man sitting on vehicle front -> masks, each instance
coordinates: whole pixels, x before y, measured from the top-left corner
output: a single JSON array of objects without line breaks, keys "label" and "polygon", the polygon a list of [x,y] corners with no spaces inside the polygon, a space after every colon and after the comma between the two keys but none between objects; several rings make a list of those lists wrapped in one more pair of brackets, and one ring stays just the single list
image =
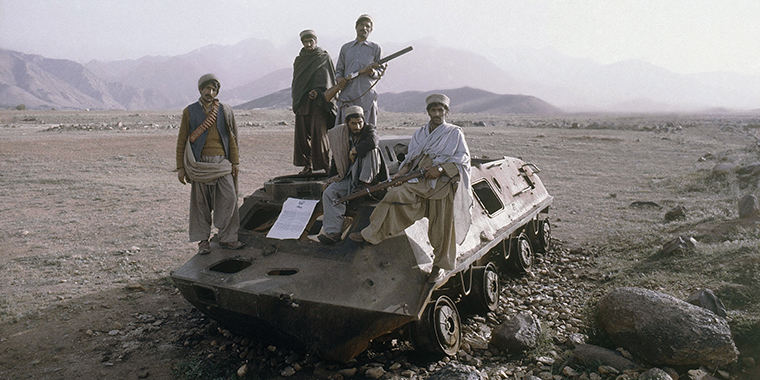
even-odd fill
[{"label": "man sitting on vehicle front", "polygon": [[327,186],[322,195],[323,213],[323,233],[317,236],[321,242],[327,244],[335,244],[341,240],[341,233],[346,204],[333,204],[334,201],[355,191],[367,187],[375,181],[380,170],[380,152],[378,146],[378,139],[374,125],[366,124],[364,120],[364,110],[359,106],[351,106],[346,109],[345,123],[335,127],[328,132],[328,137],[333,155]]}]

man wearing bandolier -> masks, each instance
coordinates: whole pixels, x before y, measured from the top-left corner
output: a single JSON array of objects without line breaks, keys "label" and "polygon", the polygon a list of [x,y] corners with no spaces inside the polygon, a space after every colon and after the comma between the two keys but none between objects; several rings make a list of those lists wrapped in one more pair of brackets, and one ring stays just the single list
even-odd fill
[{"label": "man wearing bandolier", "polygon": [[176,150],[176,158],[179,181],[183,184],[191,182],[191,194],[189,216],[189,238],[190,242],[199,241],[198,254],[207,254],[211,252],[209,242],[213,215],[213,223],[218,229],[218,240],[221,247],[229,249],[239,249],[245,245],[238,240],[239,219],[236,184],[239,160],[236,125],[232,109],[229,105],[220,103],[216,97],[220,88],[220,82],[214,74],[205,74],[198,80],[198,88],[201,94],[199,101],[190,105],[183,110]]},{"label": "man wearing bandolier", "polygon": [[334,67],[330,56],[327,51],[317,46],[317,36],[313,30],[308,29],[300,32],[300,37],[303,47],[293,63],[292,96],[292,109],[296,116],[295,123],[294,154],[293,165],[303,167],[301,174],[307,174],[315,170],[329,170],[329,147],[327,137],[327,131],[335,125],[336,110],[334,102],[325,100],[324,91],[336,85]]}]

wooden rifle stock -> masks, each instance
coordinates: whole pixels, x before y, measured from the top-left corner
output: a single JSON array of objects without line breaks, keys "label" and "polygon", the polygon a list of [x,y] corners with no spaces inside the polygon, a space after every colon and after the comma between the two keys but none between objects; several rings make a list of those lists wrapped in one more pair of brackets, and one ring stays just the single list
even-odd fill
[{"label": "wooden rifle stock", "polygon": [[[409,52],[414,49],[411,45],[401,50],[383,58],[376,62],[377,65],[381,65],[389,61]],[[342,88],[338,83],[324,92],[324,96],[326,101],[330,102],[337,94]],[[352,80],[358,77],[358,72],[353,73],[345,77],[347,83]]]},{"label": "wooden rifle stock", "polygon": [[396,178],[392,180],[388,180],[355,192],[347,195],[334,201],[332,205],[336,205],[347,202],[354,199],[388,188],[407,181],[414,178],[418,178],[424,176],[425,170],[421,169]]}]

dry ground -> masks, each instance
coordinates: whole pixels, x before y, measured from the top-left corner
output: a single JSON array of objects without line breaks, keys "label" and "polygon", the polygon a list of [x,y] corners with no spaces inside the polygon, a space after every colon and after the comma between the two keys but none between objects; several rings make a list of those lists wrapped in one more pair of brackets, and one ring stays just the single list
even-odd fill
[{"label": "dry ground", "polygon": [[[120,378],[172,379],[172,366],[192,353],[180,344],[182,336],[197,316],[171,285],[166,276],[193,255],[196,247],[186,241],[188,188],[177,181],[174,167],[178,112],[116,112],[0,111],[0,285],[0,378],[75,379]],[[656,253],[661,237],[682,232],[662,227],[662,216],[669,207],[683,205],[694,213],[689,220],[728,220],[736,217],[736,199],[757,187],[728,186],[728,191],[683,191],[681,183],[712,168],[722,158],[748,159],[756,140],[757,119],[664,116],[655,118],[577,116],[548,119],[504,116],[452,115],[450,120],[463,126],[473,156],[516,156],[540,166],[542,180],[556,201],[550,213],[554,236],[566,245],[596,252],[616,243],[640,241],[638,235],[651,230],[659,231],[657,237],[643,241]],[[240,127],[241,165],[241,197],[256,190],[266,179],[298,171],[292,164],[292,113],[285,111],[245,111],[236,113]],[[421,114],[381,114],[381,135],[408,135],[427,118]],[[698,276],[649,286],[683,297],[698,287],[711,285],[712,279]],[[654,201],[666,208],[645,210],[628,208],[633,201]],[[598,276],[603,277],[616,263],[600,262]],[[125,347],[124,337],[132,335],[142,343]],[[698,161],[710,151],[712,159]],[[638,282],[627,278],[621,284]],[[472,125],[483,120],[485,127]]]}]

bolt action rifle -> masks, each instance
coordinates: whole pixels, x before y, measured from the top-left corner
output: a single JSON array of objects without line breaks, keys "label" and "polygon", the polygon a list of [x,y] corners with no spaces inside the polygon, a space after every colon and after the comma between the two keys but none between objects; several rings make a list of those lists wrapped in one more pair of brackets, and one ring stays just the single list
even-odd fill
[{"label": "bolt action rifle", "polygon": [[408,174],[384,181],[372,186],[365,188],[333,201],[333,205],[336,205],[347,202],[354,199],[388,188],[407,181],[411,179],[422,177],[425,173],[425,169],[421,169],[408,173]]},{"label": "bolt action rifle", "polygon": [[[409,52],[409,51],[413,50],[412,46],[409,46],[397,52],[383,58],[374,63],[378,66]],[[338,92],[342,89],[340,84],[336,84],[324,92],[325,99],[329,102],[336,96]],[[357,72],[352,73],[345,77],[346,81],[345,84],[352,80],[359,76],[358,70]]]}]

